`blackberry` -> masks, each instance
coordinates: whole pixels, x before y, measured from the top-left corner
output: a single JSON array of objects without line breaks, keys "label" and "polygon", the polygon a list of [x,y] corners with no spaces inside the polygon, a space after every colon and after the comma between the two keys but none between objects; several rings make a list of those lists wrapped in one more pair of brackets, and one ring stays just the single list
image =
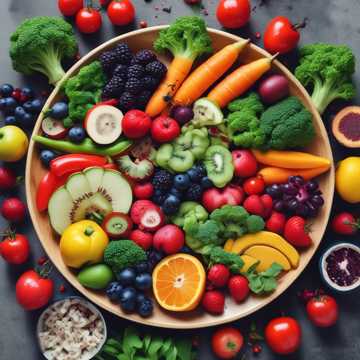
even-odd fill
[{"label": "blackberry", "polygon": [[135,62],[140,64],[145,65],[151,62],[156,60],[156,55],[151,51],[147,49],[144,49],[139,51],[135,54],[134,59]]},{"label": "blackberry", "polygon": [[155,250],[148,250],[146,253],[147,257],[147,261],[151,270],[152,271],[155,267],[165,256],[162,252]]},{"label": "blackberry", "polygon": [[152,92],[149,90],[143,90],[137,97],[137,108],[141,110],[144,110],[152,95]]},{"label": "blackberry", "polygon": [[173,181],[173,176],[172,174],[165,170],[158,170],[155,174],[152,179],[152,183],[155,189],[156,190],[160,190],[164,192],[168,190],[172,187]]},{"label": "blackberry", "polygon": [[162,63],[161,62],[156,60],[147,64],[145,69],[146,69],[147,74],[159,79],[163,78],[167,71],[167,67]]},{"label": "blackberry", "polygon": [[168,194],[158,189],[154,191],[154,194],[152,198],[152,201],[158,205],[162,205],[166,198],[167,198]]},{"label": "blackberry", "polygon": [[141,79],[144,74],[144,70],[143,66],[142,66],[138,64],[134,64],[136,65],[131,65],[128,69],[128,78],[132,78]]},{"label": "blackberry", "polygon": [[116,66],[113,73],[113,76],[119,77],[125,80],[127,79],[128,73],[128,68],[127,66],[123,64],[120,64]]},{"label": "blackberry", "polygon": [[144,88],[148,90],[153,90],[157,87],[159,83],[158,79],[154,78],[150,76],[146,76],[141,80]]},{"label": "blackberry", "polygon": [[202,189],[200,185],[198,184],[192,184],[190,188],[187,190],[186,195],[185,194],[187,200],[192,201],[197,201],[201,199],[202,193]]},{"label": "blackberry", "polygon": [[125,91],[126,91],[132,94],[136,94],[139,93],[142,87],[141,81],[139,79],[133,78],[129,78],[126,83],[125,86]]},{"label": "blackberry", "polygon": [[135,104],[135,99],[134,95],[128,92],[124,92],[120,97],[118,107],[119,105],[120,109],[125,111],[129,110],[133,108]]},{"label": "blackberry", "polygon": [[100,55],[99,60],[104,71],[108,73],[112,71],[116,65],[117,61],[117,56],[115,52],[113,51],[108,51],[104,52]]},{"label": "blackberry", "polygon": [[199,176],[203,177],[207,176],[207,172],[205,166],[203,164],[200,164],[196,165],[196,168],[199,174]]},{"label": "blackberry", "polygon": [[121,64],[129,64],[131,61],[133,57],[133,55],[129,47],[126,43],[120,43],[112,50],[116,55],[116,57],[117,61]]},{"label": "blackberry", "polygon": [[[107,84],[104,89],[103,92],[103,97],[107,97],[108,98],[110,94],[110,97],[115,97],[120,96],[124,89],[124,84],[123,79],[122,79],[119,77],[113,77]],[[104,95],[106,94],[107,96]]]}]

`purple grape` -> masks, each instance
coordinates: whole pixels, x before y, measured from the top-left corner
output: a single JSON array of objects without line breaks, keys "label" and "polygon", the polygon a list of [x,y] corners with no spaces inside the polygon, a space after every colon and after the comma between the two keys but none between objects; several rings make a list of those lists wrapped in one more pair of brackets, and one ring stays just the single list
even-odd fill
[{"label": "purple grape", "polygon": [[284,203],[282,200],[276,200],[273,205],[274,210],[279,211],[277,212],[282,212],[284,209],[285,208]]},{"label": "purple grape", "polygon": [[288,181],[293,184],[297,185],[298,186],[302,186],[304,183],[304,179],[300,176],[291,176]]},{"label": "purple grape", "polygon": [[289,210],[295,212],[300,204],[299,203],[296,199],[291,200],[288,204],[288,206],[287,206]]},{"label": "purple grape", "polygon": [[266,193],[272,197],[274,199],[281,198],[282,194],[282,192],[281,188],[278,184],[274,184],[269,187],[266,188]]},{"label": "purple grape", "polygon": [[288,202],[294,199],[295,199],[294,195],[284,194],[282,198],[284,201]]},{"label": "purple grape", "polygon": [[308,217],[309,215],[309,209],[307,205],[302,203],[299,203],[297,207],[295,213],[300,216],[304,217]]},{"label": "purple grape", "polygon": [[324,199],[319,195],[314,195],[314,196],[310,198],[310,202],[315,206],[320,207],[324,204]]},{"label": "purple grape", "polygon": [[305,184],[305,188],[308,192],[312,193],[318,189],[318,184],[317,182],[312,180],[313,181],[310,181]]},{"label": "purple grape", "polygon": [[184,106],[177,106],[175,107],[174,107],[171,113],[172,117],[181,125],[183,125],[193,119],[194,115],[193,111],[191,108]]},{"label": "purple grape", "polygon": [[296,195],[298,191],[297,187],[293,184],[289,183],[282,185],[282,189],[285,193],[286,194],[292,195]]}]

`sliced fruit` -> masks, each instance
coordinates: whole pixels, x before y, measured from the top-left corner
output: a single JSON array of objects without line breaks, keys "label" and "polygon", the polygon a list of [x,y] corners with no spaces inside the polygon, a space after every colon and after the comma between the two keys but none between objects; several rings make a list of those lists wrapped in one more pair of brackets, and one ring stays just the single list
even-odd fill
[{"label": "sliced fruit", "polygon": [[170,144],[165,144],[161,145],[156,154],[156,156],[155,161],[158,166],[164,168],[164,169],[168,169],[168,163],[172,155],[173,151],[173,146]]},{"label": "sliced fruit", "polygon": [[120,171],[130,178],[134,180],[139,181],[145,180],[152,176],[154,170],[154,166],[151,161],[146,159],[133,161],[128,155],[124,155],[117,159],[116,161],[119,167]]},{"label": "sliced fruit", "polygon": [[291,269],[291,266],[288,260],[281,252],[276,249],[272,247],[261,245],[256,245],[247,249],[244,253],[244,255],[247,255],[259,261],[259,263],[256,268],[257,271],[260,272],[266,271],[275,262],[282,266],[283,270],[287,271]]},{"label": "sliced fruit", "polygon": [[223,187],[232,180],[234,172],[234,167],[233,165],[231,152],[226,148],[222,146],[218,145],[212,145],[207,149],[204,162],[207,172],[208,177],[210,178],[216,187],[222,188]]},{"label": "sliced fruit", "polygon": [[242,255],[240,256],[244,263],[243,267],[241,268],[241,272],[244,273],[245,273],[253,266],[257,263],[259,263],[259,260],[249,255]]},{"label": "sliced fruit", "polygon": [[41,126],[42,130],[49,138],[56,139],[61,139],[65,137],[68,131],[64,126],[62,121],[50,117],[46,117],[42,122]]},{"label": "sliced fruit", "polygon": [[110,238],[115,239],[124,238],[128,237],[133,227],[133,223],[131,219],[128,215],[118,212],[110,212],[104,219],[102,223],[102,227]]},{"label": "sliced fruit", "polygon": [[130,213],[130,216],[132,220],[135,224],[140,224],[141,219],[144,213],[147,209],[157,207],[157,205],[151,201],[149,200],[136,200],[132,205]]},{"label": "sliced fruit", "polygon": [[157,206],[154,207],[146,209],[142,216],[140,220],[139,227],[142,230],[146,230],[152,232],[157,230],[163,226],[165,218],[163,213],[161,209]]},{"label": "sliced fruit", "polygon": [[136,143],[132,148],[130,152],[130,153],[134,158],[142,160],[143,159],[147,159],[152,161],[155,160],[156,154],[156,150],[153,143],[151,138],[150,137],[146,137]]},{"label": "sliced fruit", "polygon": [[360,106],[349,106],[340,111],[335,117],[332,123],[332,131],[336,139],[342,144],[347,147],[352,148],[360,148]]},{"label": "sliced fruit", "polygon": [[217,104],[210,100],[206,98],[201,98],[195,102],[193,108],[194,116],[191,124],[202,126],[213,126],[218,125],[222,123],[224,118],[223,114],[220,108]]},{"label": "sliced fruit", "polygon": [[205,127],[204,129],[194,129],[188,130],[178,137],[174,143],[175,149],[183,151],[188,150],[192,153],[195,159],[202,159],[204,156],[206,150],[210,144],[207,131],[204,131]]},{"label": "sliced fruit", "polygon": [[84,126],[90,138],[96,143],[101,145],[105,145],[110,144],[116,141],[120,136],[122,132],[122,128],[121,124],[123,117],[123,113],[117,108],[113,106],[107,105],[97,105],[88,111],[84,122]]},{"label": "sliced fruit", "polygon": [[82,220],[95,213],[99,215],[104,216],[113,211],[117,212],[126,213],[129,211],[132,201],[132,192],[131,187],[118,171],[110,170],[94,167],[78,173],[73,174],[68,180],[66,184],[55,191],[50,199],[48,210],[51,224],[55,231],[60,234],[72,223]]},{"label": "sliced fruit", "polygon": [[188,170],[193,166],[194,162],[194,156],[191,151],[187,150],[183,151],[175,150],[172,154],[172,155],[168,162],[168,165],[173,171],[178,172],[184,172]]},{"label": "sliced fruit", "polygon": [[263,245],[272,247],[278,250],[286,256],[290,263],[292,267],[296,268],[298,266],[300,258],[299,254],[295,248],[290,244],[282,237],[278,234],[266,231],[262,231],[252,234],[247,234],[237,239],[234,244],[231,251],[233,253],[239,254],[243,254],[246,250],[252,246],[259,245]]},{"label": "sliced fruit", "polygon": [[186,254],[176,254],[164,258],[155,268],[153,274],[153,290],[156,300],[164,309],[177,312],[189,311],[195,309],[200,302],[205,289],[206,274],[202,264],[196,257]]}]

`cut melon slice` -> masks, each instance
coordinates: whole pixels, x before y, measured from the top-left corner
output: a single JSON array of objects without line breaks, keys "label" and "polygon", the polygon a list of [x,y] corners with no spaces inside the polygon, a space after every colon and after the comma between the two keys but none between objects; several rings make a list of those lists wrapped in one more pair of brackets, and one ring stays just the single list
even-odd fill
[{"label": "cut melon slice", "polygon": [[70,176],[67,181],[65,185],[66,190],[67,190],[74,201],[78,201],[85,197],[83,195],[91,193],[91,188],[88,180],[85,175],[81,172],[78,173],[75,173]]},{"label": "cut melon slice", "polygon": [[92,192],[96,193],[101,185],[104,173],[104,169],[99,167],[90,167],[92,168],[88,168],[83,171],[86,177],[89,182],[90,186]]}]

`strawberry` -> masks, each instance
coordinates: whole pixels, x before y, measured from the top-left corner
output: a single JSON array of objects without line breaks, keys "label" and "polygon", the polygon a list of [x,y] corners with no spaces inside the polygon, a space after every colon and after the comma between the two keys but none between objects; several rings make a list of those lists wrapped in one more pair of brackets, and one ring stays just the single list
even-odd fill
[{"label": "strawberry", "polygon": [[142,231],[138,229],[136,229],[131,232],[129,236],[129,239],[133,241],[138,245],[144,249],[144,250],[148,250],[153,244],[153,236],[151,233]]},{"label": "strawberry", "polygon": [[249,195],[245,200],[243,204],[244,208],[251,214],[262,216],[264,216],[265,210],[265,208],[260,196],[258,195]]},{"label": "strawberry", "polygon": [[308,233],[308,228],[306,225],[305,219],[299,216],[293,216],[287,220],[284,230],[284,236],[287,241],[293,245],[297,247],[308,247],[312,244],[312,240]]},{"label": "strawberry", "polygon": [[202,305],[204,309],[208,312],[212,314],[222,314],[224,310],[225,301],[225,297],[223,293],[219,291],[215,290],[211,290],[213,291],[206,291],[203,297],[202,301]]},{"label": "strawberry", "polygon": [[286,218],[284,214],[274,211],[272,211],[271,215],[266,222],[266,229],[272,232],[280,234],[280,235],[283,234],[284,229],[286,221]]},{"label": "strawberry", "polygon": [[229,270],[225,265],[221,264],[214,264],[208,271],[207,278],[208,280],[214,287],[219,288],[226,286],[228,282],[230,276],[230,272]]},{"label": "strawberry", "polygon": [[331,223],[332,228],[335,233],[343,235],[354,235],[360,228],[360,219],[356,219],[351,213],[345,212],[341,212],[334,217]]},{"label": "strawberry", "polygon": [[264,206],[264,218],[268,218],[271,214],[273,205],[273,201],[270,195],[266,194],[264,194],[261,196],[261,200]]},{"label": "strawberry", "polygon": [[237,302],[241,302],[246,299],[249,294],[250,288],[249,290],[249,285],[248,281],[246,277],[241,275],[235,275],[230,278],[228,285],[229,291],[233,299]]}]

